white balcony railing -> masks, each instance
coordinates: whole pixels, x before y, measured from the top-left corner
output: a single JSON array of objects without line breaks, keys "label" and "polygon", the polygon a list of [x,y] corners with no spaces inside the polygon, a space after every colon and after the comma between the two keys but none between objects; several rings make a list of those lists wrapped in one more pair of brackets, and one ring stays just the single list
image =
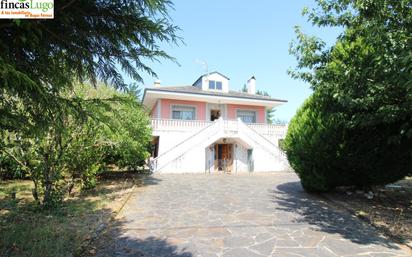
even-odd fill
[{"label": "white balcony railing", "polygon": [[194,120],[185,120],[163,119],[152,119],[151,122],[152,129],[155,131],[163,130],[184,131],[191,131],[204,128],[212,124],[213,123],[208,121]]},{"label": "white balcony railing", "polygon": [[284,137],[286,134],[288,127],[287,125],[277,125],[271,124],[257,123],[253,123],[251,124],[247,124],[250,128],[254,129],[257,133],[264,135],[271,136],[277,136]]},{"label": "white balcony railing", "polygon": [[[167,130],[172,131],[195,131],[211,125],[213,122],[209,121],[195,120],[185,120],[163,119],[152,119],[151,122],[152,129],[155,131]],[[247,125],[261,135],[283,137],[286,135],[288,125],[279,125],[259,123],[252,123]],[[238,130],[232,126],[237,126],[237,122],[230,120],[224,120],[224,126],[229,130]],[[232,129],[229,128],[232,127]]]}]

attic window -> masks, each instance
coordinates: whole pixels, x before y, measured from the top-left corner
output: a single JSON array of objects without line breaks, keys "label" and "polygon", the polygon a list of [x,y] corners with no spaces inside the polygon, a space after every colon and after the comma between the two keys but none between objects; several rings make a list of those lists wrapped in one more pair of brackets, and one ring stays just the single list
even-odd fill
[{"label": "attic window", "polygon": [[209,89],[222,90],[222,83],[221,81],[209,80]]}]

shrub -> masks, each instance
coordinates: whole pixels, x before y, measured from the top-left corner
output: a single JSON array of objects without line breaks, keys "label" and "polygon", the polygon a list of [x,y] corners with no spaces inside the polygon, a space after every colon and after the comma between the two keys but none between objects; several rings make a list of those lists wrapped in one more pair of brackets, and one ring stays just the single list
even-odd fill
[{"label": "shrub", "polygon": [[133,98],[126,98],[122,103],[113,105],[113,111],[110,116],[110,127],[105,127],[101,132],[104,137],[111,140],[113,144],[104,146],[103,150],[104,154],[103,158],[106,163],[115,165],[119,168],[124,169],[136,170],[144,165],[145,161],[149,155],[149,147],[151,139],[151,130],[149,124],[149,119],[147,114],[137,101]]},{"label": "shrub", "polygon": [[91,189],[95,187],[97,182],[97,178],[96,176],[100,170],[101,168],[101,166],[97,163],[90,166],[86,171],[82,173],[82,189]]},{"label": "shrub", "polygon": [[0,152],[0,179],[22,179],[26,176],[26,172],[18,166],[14,160],[5,154]]},{"label": "shrub", "polygon": [[347,121],[341,112],[327,113],[319,103],[316,92],[304,104],[298,111],[290,123],[287,135],[284,142],[284,146],[290,163],[292,167],[301,179],[302,186],[308,191],[328,191],[338,186],[347,186],[366,187],[394,182],[410,174],[412,159],[410,148],[412,144],[411,140],[407,138],[401,142],[392,143],[388,139],[392,128],[379,126],[359,127],[347,126]]},{"label": "shrub", "polygon": [[149,124],[149,117],[137,98],[137,92],[125,94],[111,89],[104,85],[94,88],[87,85],[80,85],[76,87],[76,92],[88,101],[93,100],[94,102],[97,95],[100,101],[104,101],[109,104],[104,108],[101,106],[88,111],[94,113],[101,113],[99,120],[105,120],[102,122],[92,124],[94,132],[89,135],[92,137],[97,135],[96,141],[98,141],[101,162],[108,164],[113,164],[119,168],[123,168],[135,170],[144,165],[145,161],[149,155],[149,148],[151,140],[151,130]]},{"label": "shrub", "polygon": [[320,115],[315,108],[314,98],[312,95],[297,112],[289,125],[288,132],[283,145],[286,151],[288,159],[292,167],[301,179],[302,186],[308,191],[327,191],[332,188],[333,181],[337,174],[337,170],[332,167],[333,161],[337,148],[337,144],[330,141],[326,144],[325,140],[332,140],[326,136],[334,131],[325,127],[321,119]]},{"label": "shrub", "polygon": [[303,12],[316,27],[337,27],[342,29],[334,44],[329,46],[319,38],[304,33],[296,26],[296,41],[292,42],[290,51],[297,59],[296,69],[289,70],[292,77],[308,82],[315,93],[311,99],[299,112],[293,122],[294,126],[289,133],[288,142],[288,156],[297,173],[301,176],[303,185],[309,189],[324,191],[340,185],[351,185],[360,187],[385,184],[401,179],[412,172],[412,73],[411,42],[412,27],[410,23],[412,16],[410,0],[378,0],[370,1],[316,0],[314,8],[306,8]]},{"label": "shrub", "polygon": [[147,114],[140,105],[136,96],[118,92],[103,85],[95,88],[90,85],[80,85],[74,89],[74,95],[62,94],[62,99],[67,98],[78,102],[82,107],[82,113],[73,112],[69,109],[63,109],[50,115],[53,122],[42,130],[31,134],[31,136],[16,132],[1,131],[2,140],[0,146],[0,171],[6,169],[6,174],[15,174],[19,169],[27,172],[34,183],[33,195],[36,201],[46,208],[53,208],[62,202],[67,193],[70,193],[76,184],[80,184],[82,189],[90,189],[96,185],[96,176],[104,167],[107,163],[106,156],[113,154],[117,157],[114,164],[122,166],[135,167],[143,161],[148,156],[147,148],[151,137]]}]

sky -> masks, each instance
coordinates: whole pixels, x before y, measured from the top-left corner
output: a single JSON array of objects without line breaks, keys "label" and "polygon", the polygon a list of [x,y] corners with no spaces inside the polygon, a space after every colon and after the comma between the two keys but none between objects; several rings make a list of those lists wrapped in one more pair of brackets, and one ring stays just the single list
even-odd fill
[{"label": "sky", "polygon": [[[291,0],[287,1],[271,0],[257,0],[253,1],[237,0],[174,0],[174,9],[169,12],[174,24],[180,27],[179,36],[183,38],[184,44],[174,45],[160,44],[161,48],[177,59],[178,64],[164,59],[159,62],[148,63],[157,74],[162,86],[190,85],[201,75],[206,73],[206,67],[199,62],[207,62],[209,72],[217,71],[230,78],[230,89],[239,91],[251,76],[256,76],[256,89],[266,91],[274,98],[289,100],[287,104],[277,107],[273,118],[286,121],[290,120],[298,108],[311,93],[309,85],[299,80],[295,80],[287,74],[287,70],[294,67],[296,63],[295,57],[290,55],[288,50],[291,41],[295,39],[294,26],[299,25],[305,33],[321,37],[327,44],[332,45],[341,30],[333,28],[314,28],[301,13],[305,6],[314,7],[314,0]],[[145,86],[152,86],[156,79],[147,74],[142,74]]]}]

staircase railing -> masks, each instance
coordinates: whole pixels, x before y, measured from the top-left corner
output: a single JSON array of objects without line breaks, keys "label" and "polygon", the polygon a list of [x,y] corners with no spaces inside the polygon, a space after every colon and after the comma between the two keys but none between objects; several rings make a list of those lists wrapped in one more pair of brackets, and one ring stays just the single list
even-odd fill
[{"label": "staircase railing", "polygon": [[256,131],[251,127],[239,120],[239,132],[240,134],[244,134],[252,140],[258,145],[263,148],[268,152],[276,156],[281,156],[285,157],[285,154],[279,147]]},{"label": "staircase railing", "polygon": [[174,160],[191,149],[193,146],[198,144],[206,140],[214,135],[219,131],[219,127],[222,120],[217,120],[199,131],[193,134],[181,142],[171,148],[157,157],[151,160],[150,164],[149,164],[151,171],[156,171],[161,169]]},{"label": "staircase railing", "polygon": [[283,125],[268,124],[262,123],[250,123],[252,124],[247,124],[247,126],[253,129],[260,134],[272,136],[270,135],[274,135],[277,136],[281,138],[285,137],[287,130],[288,126],[287,124]]},{"label": "staircase railing", "polygon": [[279,147],[249,126],[240,120],[224,120],[220,118],[192,135],[173,147],[152,160],[149,164],[151,171],[159,171],[167,165],[180,158],[196,145],[202,144],[218,134],[220,132],[225,136],[232,136],[238,134],[240,138],[243,135],[253,141],[257,145],[273,156],[280,157],[286,161],[286,155]]}]

